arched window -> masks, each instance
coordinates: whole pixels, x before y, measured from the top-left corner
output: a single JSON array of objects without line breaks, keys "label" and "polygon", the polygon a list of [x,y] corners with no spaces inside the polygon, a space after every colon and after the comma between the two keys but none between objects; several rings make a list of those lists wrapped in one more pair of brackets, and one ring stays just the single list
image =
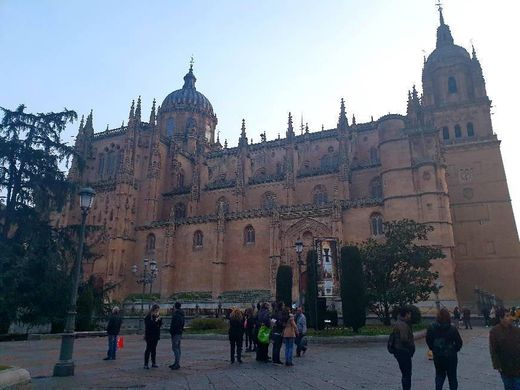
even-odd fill
[{"label": "arched window", "polygon": [[371,230],[371,234],[374,236],[379,236],[384,234],[383,223],[383,218],[381,214],[377,213],[371,215],[370,220]]},{"label": "arched window", "polygon": [[370,163],[373,164],[377,164],[379,163],[379,159],[378,152],[377,148],[373,147],[371,147],[370,150]]},{"label": "arched window", "polygon": [[457,91],[457,86],[456,79],[452,76],[451,75],[448,79],[448,92],[451,93],[456,93]]},{"label": "arched window", "polygon": [[320,206],[326,204],[328,200],[326,188],[322,185],[318,185],[314,188],[313,193],[313,204]]},{"label": "arched window", "polygon": [[197,125],[196,122],[195,118],[191,117],[187,120],[186,125],[185,134],[186,136],[189,135],[192,130],[196,128]]},{"label": "arched window", "polygon": [[449,129],[448,127],[443,127],[442,131],[443,137],[444,140],[448,140],[450,138]]},{"label": "arched window", "polygon": [[376,177],[371,180],[370,185],[370,195],[372,198],[379,199],[383,197],[382,185],[380,177]]},{"label": "arched window", "polygon": [[274,193],[270,192],[267,192],[263,194],[262,199],[262,208],[267,209],[273,209],[276,205],[276,196]]},{"label": "arched window", "polygon": [[176,220],[186,218],[186,207],[184,203],[180,202],[176,204],[174,210],[174,217]]},{"label": "arched window", "polygon": [[116,156],[115,152],[109,152],[107,158],[107,175],[110,177],[114,175],[115,174],[116,162]]},{"label": "arched window", "polygon": [[147,236],[146,243],[146,253],[148,254],[154,251],[155,250],[156,238],[154,234],[152,233],[151,233]]},{"label": "arched window", "polygon": [[250,225],[248,225],[244,230],[244,244],[251,244],[255,243],[255,232],[254,228]]},{"label": "arched window", "polygon": [[226,215],[229,211],[229,203],[225,196],[223,196],[219,198],[216,203],[216,208],[217,214],[219,209],[221,203],[223,203],[224,212]]},{"label": "arched window", "polygon": [[183,172],[182,171],[178,173],[177,180],[177,187],[180,188],[184,187],[184,181],[185,177]]},{"label": "arched window", "polygon": [[337,156],[336,156],[332,154],[327,154],[322,157],[320,161],[320,165],[321,169],[329,169],[336,168],[337,166]]},{"label": "arched window", "polygon": [[98,174],[99,177],[102,178],[104,174],[105,162],[105,158],[104,154],[100,154],[99,157]]},{"label": "arched window", "polygon": [[196,248],[202,248],[203,246],[203,235],[202,231],[198,230],[194,233],[193,240],[193,247]]},{"label": "arched window", "polygon": [[462,136],[461,128],[459,124],[455,125],[455,138],[461,138]]},{"label": "arched window", "polygon": [[467,136],[470,137],[474,137],[474,127],[472,122],[468,122],[467,125]]},{"label": "arched window", "polygon": [[173,118],[169,118],[167,121],[166,130],[166,135],[169,137],[173,137],[174,132],[175,128],[175,122]]}]

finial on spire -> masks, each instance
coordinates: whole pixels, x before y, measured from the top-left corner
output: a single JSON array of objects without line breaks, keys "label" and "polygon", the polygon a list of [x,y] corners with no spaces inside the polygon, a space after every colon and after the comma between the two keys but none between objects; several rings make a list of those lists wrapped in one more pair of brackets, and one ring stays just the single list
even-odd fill
[{"label": "finial on spire", "polygon": [[141,120],[141,96],[139,96],[137,101],[137,105],[135,111],[135,118],[139,123]]},{"label": "finial on spire", "polygon": [[124,120],[123,120],[121,125],[121,129],[125,128],[124,127]]},{"label": "finial on spire", "polygon": [[439,12],[440,21],[440,25],[445,25],[442,11],[443,10],[441,1],[439,0],[438,0],[436,4],[437,7]]},{"label": "finial on spire", "polygon": [[443,13],[443,9],[440,0],[436,4],[438,8],[440,21],[440,25],[437,29],[437,38],[436,49],[442,46],[451,45],[454,43],[449,26],[445,24]]},{"label": "finial on spire", "polygon": [[129,121],[133,119],[135,114],[134,115],[135,106],[135,102],[133,99],[132,102],[129,115]]},{"label": "finial on spire", "polygon": [[472,41],[471,40],[472,54],[472,59],[477,59],[477,56],[475,48]]},{"label": "finial on spire", "polygon": [[81,132],[83,130],[84,126],[84,115],[82,115],[80,122],[79,131]]},{"label": "finial on spire", "polygon": [[220,130],[217,131],[217,136],[216,143],[219,144],[220,144],[219,136],[220,132]]},{"label": "finial on spire", "polygon": [[286,135],[287,139],[292,139],[292,138],[294,135],[293,123],[292,116],[291,112],[289,112],[288,117],[288,125]]},{"label": "finial on spire", "polygon": [[152,107],[150,115],[150,122],[149,120],[150,125],[155,125],[156,113],[156,102],[155,97],[153,100]]},{"label": "finial on spire", "polygon": [[309,132],[309,127],[307,122],[305,125],[305,134],[308,134]]},{"label": "finial on spire", "polygon": [[321,129],[323,132],[324,130],[324,124],[322,124]]},{"label": "finial on spire", "polygon": [[247,146],[248,144],[248,139],[246,135],[246,130],[245,119],[242,119],[241,133],[239,141],[239,146]]},{"label": "finial on spire", "polygon": [[300,127],[301,135],[305,134],[304,133],[304,127],[303,116],[303,112],[301,115],[301,122]]},{"label": "finial on spire", "polygon": [[348,120],[346,114],[345,103],[343,98],[341,99],[340,108],[340,113],[338,123],[338,129],[342,130],[346,130],[348,126]]},{"label": "finial on spire", "polygon": [[107,124],[106,129],[107,132],[109,129],[109,124]]},{"label": "finial on spire", "polygon": [[84,128],[87,129],[92,129],[93,127],[93,111],[92,108],[88,116],[87,117],[86,122]]},{"label": "finial on spire", "polygon": [[356,125],[356,119],[354,114],[353,113],[352,120],[352,124],[355,125]]},{"label": "finial on spire", "polygon": [[224,144],[224,148],[227,149],[228,147],[228,143],[227,139],[225,139]]},{"label": "finial on spire", "polygon": [[190,66],[189,71],[192,72],[193,70],[194,61],[194,57],[195,56],[191,55],[190,62]]}]

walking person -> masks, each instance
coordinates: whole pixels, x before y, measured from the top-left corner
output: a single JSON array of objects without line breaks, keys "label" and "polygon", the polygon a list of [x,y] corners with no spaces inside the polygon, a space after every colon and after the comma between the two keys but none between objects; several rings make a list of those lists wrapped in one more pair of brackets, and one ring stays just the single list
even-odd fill
[{"label": "walking person", "polygon": [[466,329],[472,329],[471,318],[471,310],[467,307],[463,309],[463,320],[465,328]]},{"label": "walking person", "polygon": [[230,361],[232,365],[235,361],[235,350],[238,363],[242,363],[241,355],[242,353],[242,349],[244,330],[244,318],[240,309],[234,307],[229,318],[229,328],[228,333],[230,344]]},{"label": "walking person", "polygon": [[117,342],[119,333],[122,322],[122,319],[119,314],[119,307],[115,306],[112,310],[110,317],[109,317],[106,329],[108,338],[108,347],[107,356],[103,360],[116,360]]},{"label": "walking person", "polygon": [[490,316],[491,326],[495,326],[498,322],[496,320],[496,309],[495,305],[493,305],[490,310]]},{"label": "walking person", "polygon": [[499,323],[491,329],[489,338],[490,342],[490,350],[493,368],[499,371],[504,385],[504,390],[520,390],[520,329],[513,326],[513,317],[509,311],[500,312]]},{"label": "walking person", "polygon": [[295,341],[296,347],[297,345],[296,352],[296,357],[300,357],[302,353],[305,354],[307,348],[304,344],[304,338],[307,332],[307,326],[305,314],[303,312],[303,307],[299,306],[297,310],[297,314],[296,315],[295,320],[297,327],[298,332]]},{"label": "walking person", "polygon": [[411,390],[412,358],[415,352],[415,347],[413,333],[410,325],[409,324],[411,320],[411,311],[405,307],[399,308],[399,316],[395,324],[392,332],[389,338],[388,345],[388,349],[394,356],[398,363],[402,376],[401,381],[403,390]]},{"label": "walking person", "polygon": [[484,307],[481,311],[482,315],[484,319],[484,321],[485,327],[489,327],[490,323],[490,311],[489,307]]},{"label": "walking person", "polygon": [[144,317],[145,329],[145,335],[146,347],[144,357],[144,369],[149,369],[149,360],[151,356],[152,368],[157,368],[156,361],[156,349],[158,342],[160,338],[160,331],[162,324],[162,319],[159,313],[160,308],[158,304],[153,304],[148,314]]},{"label": "walking person", "polygon": [[172,318],[170,325],[170,331],[172,347],[172,350],[174,354],[174,363],[168,366],[171,370],[176,370],[180,368],[181,349],[181,344],[182,334],[184,330],[185,320],[184,312],[181,309],[181,302],[176,302],[173,309]]},{"label": "walking person", "polygon": [[457,354],[462,347],[463,343],[458,331],[451,323],[450,313],[446,308],[442,308],[438,314],[435,322],[427,329],[426,340],[427,344],[433,353],[433,359],[436,373],[435,380],[435,390],[442,390],[447,375],[450,390],[457,390],[458,386],[457,375],[457,362],[458,364]]},{"label": "walking person", "polygon": [[263,303],[259,311],[256,325],[258,330],[257,335],[258,344],[257,345],[256,360],[262,362],[268,362],[269,360],[268,353],[269,339],[265,340],[262,340],[261,333],[264,334],[264,333],[268,334],[271,326],[270,316],[267,303]]},{"label": "walking person", "polygon": [[456,328],[459,329],[461,317],[461,315],[460,311],[458,307],[455,307],[453,312],[453,316]]},{"label": "walking person", "polygon": [[274,311],[272,321],[273,324],[271,333],[273,342],[272,355],[272,362],[275,364],[284,364],[280,359],[281,348],[283,341],[283,333],[285,325],[289,317],[289,313],[282,302],[278,302],[273,305]]},{"label": "walking person", "polygon": [[297,326],[294,320],[294,315],[289,313],[289,319],[287,320],[282,334],[285,347],[285,366],[293,366],[293,362],[292,362],[294,342],[295,338],[298,334]]}]

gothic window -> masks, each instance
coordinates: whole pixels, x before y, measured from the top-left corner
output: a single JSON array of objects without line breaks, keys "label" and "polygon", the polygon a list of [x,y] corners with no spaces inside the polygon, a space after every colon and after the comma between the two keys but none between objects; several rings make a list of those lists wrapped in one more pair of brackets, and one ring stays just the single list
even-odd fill
[{"label": "gothic window", "polygon": [[274,193],[270,192],[266,192],[262,197],[262,208],[267,209],[273,209],[276,205],[276,196]]},{"label": "gothic window", "polygon": [[185,177],[183,172],[179,172],[179,173],[177,177],[177,187],[180,188],[184,187],[184,179]]},{"label": "gothic window", "polygon": [[379,163],[379,159],[378,152],[377,148],[373,147],[371,147],[370,150],[370,162],[372,165],[377,164]]},{"label": "gothic window", "polygon": [[314,188],[313,193],[313,204],[320,206],[326,204],[328,200],[326,188],[322,185],[318,185]]},{"label": "gothic window", "polygon": [[456,93],[457,91],[457,86],[456,79],[452,76],[451,75],[448,79],[448,92],[451,93]]},{"label": "gothic window", "polygon": [[174,132],[175,128],[175,122],[173,118],[169,118],[167,121],[166,130],[166,135],[169,137],[173,137]]},{"label": "gothic window", "polygon": [[462,137],[462,133],[460,125],[456,124],[458,125],[455,125],[455,136],[456,138],[460,138]]},{"label": "gothic window", "polygon": [[186,218],[186,207],[184,203],[180,202],[176,204],[174,210],[174,217],[176,220]]},{"label": "gothic window", "polygon": [[109,154],[108,152],[107,171],[107,175],[110,177],[114,175],[115,171],[116,160],[116,156],[114,152],[110,152]]},{"label": "gothic window", "polygon": [[443,137],[444,140],[448,140],[450,138],[449,129],[448,127],[443,127],[442,131]]},{"label": "gothic window", "polygon": [[382,185],[380,177],[376,177],[371,180],[370,185],[370,196],[373,198],[378,199],[382,198],[383,195],[382,190]]},{"label": "gothic window", "polygon": [[223,196],[219,198],[216,203],[216,209],[218,214],[219,206],[222,202],[224,205],[224,212],[226,215],[229,211],[229,203],[225,197]]},{"label": "gothic window", "polygon": [[194,233],[193,240],[193,248],[202,248],[203,246],[203,235],[202,231],[198,230]]},{"label": "gothic window", "polygon": [[248,245],[249,244],[254,244],[255,242],[255,232],[254,228],[250,225],[248,225],[244,230],[244,244]]},{"label": "gothic window", "polygon": [[377,213],[371,215],[370,220],[371,230],[371,234],[374,236],[379,236],[384,234],[383,223],[383,218],[381,214]]},{"label": "gothic window", "polygon": [[185,134],[186,136],[190,134],[191,131],[195,128],[196,128],[196,120],[192,117],[188,119],[186,123],[186,127]]},{"label": "gothic window", "polygon": [[474,127],[472,122],[468,122],[467,125],[467,136],[470,137],[474,137]]},{"label": "gothic window", "polygon": [[147,236],[146,243],[146,253],[148,254],[152,253],[155,249],[156,239],[155,235],[152,233],[151,233]]},{"label": "gothic window", "polygon": [[279,162],[277,162],[276,165],[276,170],[277,174],[281,174],[283,173],[282,164]]},{"label": "gothic window", "polygon": [[328,169],[335,168],[337,165],[337,157],[333,155],[329,154],[327,154],[321,158],[320,165],[322,169]]},{"label": "gothic window", "polygon": [[98,175],[101,179],[103,176],[105,165],[105,159],[104,154],[100,154],[99,157],[98,174]]}]

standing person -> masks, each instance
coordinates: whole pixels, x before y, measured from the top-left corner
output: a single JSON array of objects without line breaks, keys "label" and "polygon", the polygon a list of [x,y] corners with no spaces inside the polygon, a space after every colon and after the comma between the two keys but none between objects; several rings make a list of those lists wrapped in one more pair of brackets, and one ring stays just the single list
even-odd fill
[{"label": "standing person", "polygon": [[458,331],[451,323],[450,313],[446,308],[442,308],[438,313],[436,321],[427,329],[426,340],[428,346],[432,351],[436,374],[435,379],[435,386],[436,390],[442,390],[447,375],[450,390],[457,390],[458,386],[457,375],[457,354],[463,345],[462,340]]},{"label": "standing person", "polygon": [[184,330],[185,320],[184,312],[181,309],[181,302],[176,302],[174,306],[170,328],[171,342],[175,360],[174,363],[169,366],[170,369],[175,370],[180,369],[181,348],[181,344],[182,334]]},{"label": "standing person", "polygon": [[491,308],[490,313],[490,317],[491,325],[493,326],[497,324],[496,317],[496,308],[494,304]]},{"label": "standing person", "polygon": [[159,313],[160,308],[158,304],[153,304],[149,312],[144,319],[145,327],[145,336],[146,346],[144,358],[144,368],[149,370],[149,364],[148,366],[150,356],[151,354],[152,368],[157,368],[156,361],[156,349],[158,342],[160,338],[160,331],[162,324],[162,319]]},{"label": "standing person", "polygon": [[242,363],[241,355],[242,351],[242,347],[244,331],[244,318],[240,309],[234,307],[229,318],[229,328],[228,332],[230,344],[230,360],[232,365],[235,360],[235,349],[238,363]]},{"label": "standing person", "polygon": [[471,316],[472,313],[470,308],[467,307],[463,309],[462,314],[463,323],[465,327],[465,329],[472,329]]},{"label": "standing person", "polygon": [[296,352],[296,356],[300,358],[302,351],[304,355],[307,349],[307,347],[303,343],[304,339],[303,339],[306,334],[307,330],[306,318],[303,312],[303,307],[299,306],[297,310],[297,314],[296,315],[295,320],[297,327],[298,333],[295,340],[295,343],[297,347]]},{"label": "standing person", "polygon": [[461,315],[460,311],[458,307],[455,307],[453,312],[453,316],[456,328],[458,329],[460,325]]},{"label": "standing person", "polygon": [[513,318],[509,312],[500,312],[499,323],[491,329],[489,338],[490,342],[490,350],[493,366],[493,368],[499,371],[503,382],[505,390],[520,390],[520,329],[513,327]]},{"label": "standing person", "polygon": [[485,307],[481,310],[484,319],[485,327],[489,327],[490,323],[490,311],[489,307]]},{"label": "standing person", "polygon": [[247,308],[245,312],[245,322],[244,322],[246,338],[246,346],[245,351],[250,352],[254,351],[254,333],[255,321],[254,317],[253,310],[252,308]]},{"label": "standing person", "polygon": [[412,358],[415,352],[414,338],[412,330],[409,324],[411,320],[411,310],[405,307],[399,308],[399,317],[394,325],[394,327],[388,342],[388,349],[393,354],[397,361],[402,375],[402,390],[411,390]]},{"label": "standing person", "polygon": [[[257,323],[257,330],[258,328],[257,336],[258,338],[258,333],[262,326],[270,328],[270,316],[268,308],[268,304],[264,302],[261,306],[258,314]],[[268,354],[268,350],[269,342],[265,343],[258,339],[256,358],[257,361],[265,362],[269,362]]]},{"label": "standing person", "polygon": [[116,360],[117,342],[119,333],[122,322],[122,319],[119,315],[119,309],[116,305],[112,310],[111,314],[108,321],[106,329],[108,338],[108,347],[107,356],[103,360]]},{"label": "standing person", "polygon": [[285,366],[293,366],[293,362],[292,362],[294,341],[296,336],[298,335],[298,331],[297,326],[294,320],[294,315],[289,313],[289,318],[286,322],[282,335],[285,346]]},{"label": "standing person", "polygon": [[277,364],[283,364],[280,359],[281,348],[283,341],[283,333],[286,321],[288,320],[288,310],[286,314],[283,302],[277,302],[273,304],[273,314],[272,323],[273,323],[271,336],[273,341],[272,356],[272,363]]}]

